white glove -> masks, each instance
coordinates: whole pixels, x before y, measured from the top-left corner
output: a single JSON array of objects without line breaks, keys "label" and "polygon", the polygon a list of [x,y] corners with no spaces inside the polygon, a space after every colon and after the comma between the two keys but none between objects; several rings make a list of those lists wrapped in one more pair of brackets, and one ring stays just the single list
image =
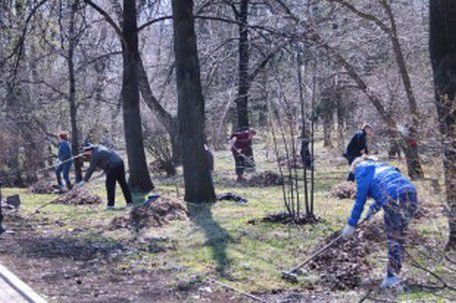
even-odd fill
[{"label": "white glove", "polygon": [[85,182],[86,181],[82,181],[78,183],[78,187],[82,188],[83,186],[84,188]]},{"label": "white glove", "polygon": [[347,239],[351,237],[354,233],[356,229],[356,228],[348,224],[347,224],[344,229],[342,233],[342,237],[345,239]]}]

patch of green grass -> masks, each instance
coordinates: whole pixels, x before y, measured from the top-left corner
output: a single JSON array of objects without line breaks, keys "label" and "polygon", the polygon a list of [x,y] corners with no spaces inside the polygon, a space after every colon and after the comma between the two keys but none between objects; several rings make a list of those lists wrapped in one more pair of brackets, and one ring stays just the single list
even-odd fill
[{"label": "patch of green grass", "polygon": [[[177,270],[176,279],[183,281],[193,281],[195,275],[213,277],[246,291],[255,292],[265,292],[275,289],[307,289],[319,283],[318,273],[306,270],[299,283],[294,285],[281,280],[281,271],[289,269],[307,257],[324,238],[344,226],[352,206],[352,200],[337,200],[329,195],[329,190],[337,183],[344,181],[348,170],[342,158],[339,162],[317,157],[315,185],[315,214],[323,220],[315,225],[298,226],[263,223],[257,220],[255,225],[247,223],[251,219],[259,219],[269,214],[284,211],[281,187],[252,188],[248,187],[231,186],[235,182],[227,184],[227,180],[235,180],[233,160],[229,151],[215,152],[215,174],[214,179],[217,193],[232,192],[248,199],[248,204],[242,206],[230,201],[220,201],[213,205],[196,206],[188,205],[192,220],[184,222],[173,222],[169,225],[144,231],[146,235],[165,237],[173,242],[173,249],[152,253],[140,250],[136,250],[126,254],[119,266],[121,270],[128,270],[133,267],[159,268],[163,270]],[[125,213],[103,211],[104,205],[92,206],[49,205],[36,215],[33,210],[56,197],[52,195],[32,195],[21,189],[4,189],[4,196],[20,193],[23,203],[21,212],[38,220],[48,218],[61,221],[67,224],[62,228],[52,225],[46,227],[59,233],[64,229],[85,227],[79,236],[86,235],[90,232],[100,232],[113,239],[128,241],[132,238],[131,232],[125,230],[115,231],[104,230],[112,219]],[[437,219],[414,222],[412,226],[427,238],[437,238],[439,243],[443,242],[446,235],[446,220],[441,213]],[[164,196],[184,195],[182,175],[167,179],[159,178],[154,180],[157,192]],[[377,246],[369,259],[374,268],[370,276],[380,278],[383,274],[386,258],[386,244]],[[417,185],[421,199],[435,203],[442,201],[442,195],[432,195],[428,181],[419,181]],[[259,171],[276,170],[274,159],[266,160],[263,152],[258,152],[256,159]],[[100,196],[105,197],[104,187],[102,183],[89,184],[89,189]],[[405,294],[404,300],[417,300],[427,297],[426,293]],[[354,294],[349,292],[338,292],[333,294],[337,298],[354,299]],[[415,275],[423,275],[406,264],[405,272]],[[119,189],[117,189],[117,202],[122,205],[123,199]],[[406,167],[401,163],[394,163],[404,171]],[[322,147],[317,145],[317,156],[322,152]],[[426,167],[427,173],[432,174],[432,168]],[[137,196],[137,201],[141,200],[144,196]],[[258,146],[257,151],[263,147]]]}]

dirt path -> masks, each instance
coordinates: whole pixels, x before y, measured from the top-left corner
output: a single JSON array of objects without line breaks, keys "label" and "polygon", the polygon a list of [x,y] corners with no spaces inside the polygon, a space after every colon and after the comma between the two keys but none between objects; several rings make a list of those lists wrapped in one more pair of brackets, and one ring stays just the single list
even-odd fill
[{"label": "dirt path", "polygon": [[[123,260],[136,250],[127,243],[114,241],[101,237],[94,238],[89,235],[74,233],[66,233],[62,235],[56,235],[51,229],[42,228],[48,223],[28,220],[16,215],[7,215],[5,224],[16,234],[0,236],[0,261],[39,292],[43,294],[49,302],[72,302],[79,303],[108,302],[112,303],[123,302],[250,302],[244,298],[241,298],[231,291],[222,288],[212,283],[197,281],[195,283],[179,284],[175,276],[176,272],[166,268],[135,268],[125,267]],[[37,233],[36,225],[40,225],[40,229]]]}]

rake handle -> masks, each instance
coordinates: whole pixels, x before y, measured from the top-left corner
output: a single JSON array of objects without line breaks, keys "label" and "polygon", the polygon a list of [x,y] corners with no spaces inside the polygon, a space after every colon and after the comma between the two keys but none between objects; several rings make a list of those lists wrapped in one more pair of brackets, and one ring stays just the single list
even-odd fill
[{"label": "rake handle", "polygon": [[293,273],[307,264],[321,254],[327,250],[333,245],[337,242],[342,238],[342,234],[340,235],[325,246],[316,252],[314,254],[291,270],[291,273]]},{"label": "rake handle", "polygon": [[[319,250],[312,255],[307,259],[293,268],[290,272],[293,273],[307,264],[321,254],[327,250],[342,238],[343,238],[342,232],[341,234],[329,243]],[[358,224],[358,227],[361,227],[367,220],[365,219]]]}]

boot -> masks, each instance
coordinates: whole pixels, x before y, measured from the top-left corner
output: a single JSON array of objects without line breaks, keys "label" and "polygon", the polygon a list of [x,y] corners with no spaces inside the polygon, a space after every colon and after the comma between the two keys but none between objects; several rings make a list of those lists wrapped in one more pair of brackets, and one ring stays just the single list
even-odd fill
[{"label": "boot", "polygon": [[237,180],[237,182],[242,183],[247,181],[247,179],[241,175],[238,175]]},{"label": "boot", "polygon": [[387,275],[383,281],[380,286],[380,288],[385,289],[389,288],[393,288],[399,286],[401,282],[400,278],[395,275]]}]

